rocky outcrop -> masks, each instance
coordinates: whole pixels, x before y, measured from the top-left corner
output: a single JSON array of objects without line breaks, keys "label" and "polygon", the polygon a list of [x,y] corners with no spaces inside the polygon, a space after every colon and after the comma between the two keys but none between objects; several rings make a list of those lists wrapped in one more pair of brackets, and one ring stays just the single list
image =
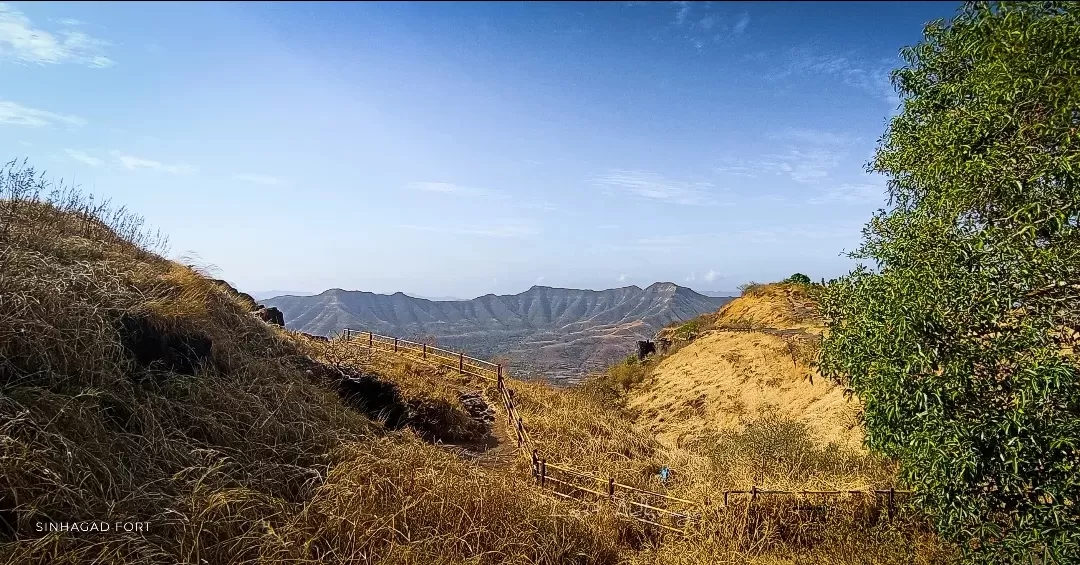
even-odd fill
[{"label": "rocky outcrop", "polygon": [[255,310],[252,314],[265,322],[279,326],[284,327],[284,317],[282,312],[275,307],[264,307],[260,305],[259,309]]},{"label": "rocky outcrop", "polygon": [[209,279],[224,288],[228,294],[236,298],[257,318],[267,323],[283,327],[285,326],[284,317],[283,313],[276,307],[267,307],[257,302],[253,297],[246,293],[240,291],[231,285],[226,281],[219,279]]}]

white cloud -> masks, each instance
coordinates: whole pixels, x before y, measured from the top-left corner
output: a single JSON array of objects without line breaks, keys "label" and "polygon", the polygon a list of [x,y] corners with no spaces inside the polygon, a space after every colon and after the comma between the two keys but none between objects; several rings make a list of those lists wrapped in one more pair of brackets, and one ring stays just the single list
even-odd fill
[{"label": "white cloud", "polygon": [[67,115],[31,108],[9,101],[0,100],[0,123],[33,127],[39,127],[56,124],[65,124],[71,126],[85,126],[87,121],[76,116]]},{"label": "white cloud", "polygon": [[875,177],[873,181],[860,183],[847,183],[828,186],[822,191],[820,195],[810,200],[811,203],[848,202],[883,202],[887,196],[887,187],[883,177]]},{"label": "white cloud", "polygon": [[680,2],[675,2],[679,7],[674,20],[675,25],[680,26],[686,22],[691,10],[690,2],[686,1],[678,1]]},{"label": "white cloud", "polygon": [[536,283],[534,284],[539,284],[546,278],[542,276],[541,276],[536,279]]},{"label": "white cloud", "polygon": [[21,141],[20,139],[19,144],[25,147],[31,147],[33,144],[29,142],[22,140]]},{"label": "white cloud", "polygon": [[776,80],[794,76],[810,76],[814,77],[831,76],[840,79],[843,83],[856,88],[878,98],[887,104],[894,106],[898,105],[900,100],[891,83],[890,74],[894,62],[887,61],[869,62],[851,54],[822,53],[813,47],[805,47],[789,51],[785,58],[787,62],[764,76],[768,79]]},{"label": "white cloud", "polygon": [[618,282],[626,282],[632,276],[628,274],[620,274],[618,278]]},{"label": "white cloud", "polygon": [[59,20],[59,24],[69,27],[74,27],[86,24],[82,21],[74,18],[67,18]]},{"label": "white cloud", "polygon": [[236,174],[232,177],[237,180],[258,184],[272,186],[284,184],[282,180],[273,176],[257,174]]},{"label": "white cloud", "polygon": [[692,282],[696,281],[696,273],[691,273],[690,275],[685,278],[685,282]]},{"label": "white cloud", "polygon": [[709,282],[713,282],[719,278],[720,278],[720,274],[715,271],[710,269],[704,277],[705,281]]},{"label": "white cloud", "polygon": [[104,162],[103,160],[95,157],[93,157],[82,151],[69,149],[65,149],[65,152],[72,158],[77,161],[93,167],[100,167]]},{"label": "white cloud", "polygon": [[745,32],[748,27],[750,23],[750,14],[747,12],[743,12],[735,24],[732,31],[733,35],[740,35]]},{"label": "white cloud", "polygon": [[[71,29],[61,30],[55,35],[48,31],[33,27],[32,22],[24,14],[8,4],[0,3],[0,59],[14,60],[22,63],[43,65],[70,62],[95,67],[110,67],[115,62],[105,56],[102,50],[111,43]],[[76,20],[63,20],[64,25],[75,25]]]},{"label": "white cloud", "polygon": [[715,205],[719,203],[709,194],[715,187],[709,182],[686,182],[669,180],[655,173],[643,171],[613,170],[598,177],[594,183],[609,193],[621,192],[639,198],[686,205]]},{"label": "white cloud", "polygon": [[160,172],[164,172],[172,174],[187,174],[195,172],[195,168],[188,165],[172,165],[166,164],[153,160],[127,155],[113,150],[112,154],[121,164],[126,170],[148,169]]}]

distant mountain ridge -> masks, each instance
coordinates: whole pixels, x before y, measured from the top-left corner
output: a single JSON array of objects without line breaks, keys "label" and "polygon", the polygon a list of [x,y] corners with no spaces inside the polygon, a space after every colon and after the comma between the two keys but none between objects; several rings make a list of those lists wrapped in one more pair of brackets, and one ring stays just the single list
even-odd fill
[{"label": "distant mountain ridge", "polygon": [[486,295],[469,300],[435,301],[411,297],[400,292],[389,295],[332,289],[314,296],[281,296],[259,301],[282,310],[287,328],[317,335],[335,335],[346,327],[402,337],[434,336],[440,346],[463,350],[481,357],[506,356],[514,361],[515,368],[546,373],[570,375],[601,368],[631,352],[636,340],[649,338],[665,325],[715,310],[731,299],[707,296],[666,281],[643,288],[632,286],[598,291],[535,286],[524,292],[512,295]]}]

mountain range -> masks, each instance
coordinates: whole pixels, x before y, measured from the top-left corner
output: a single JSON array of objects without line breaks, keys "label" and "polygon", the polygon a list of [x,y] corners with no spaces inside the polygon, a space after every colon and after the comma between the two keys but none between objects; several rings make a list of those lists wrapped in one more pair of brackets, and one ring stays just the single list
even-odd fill
[{"label": "mountain range", "polygon": [[280,296],[258,301],[282,310],[287,328],[317,335],[332,336],[347,328],[410,339],[434,340],[440,347],[462,351],[481,358],[504,357],[515,371],[542,374],[550,378],[572,377],[603,368],[634,351],[637,340],[651,338],[661,327],[719,309],[731,297],[710,297],[671,283],[655,283],[643,289],[633,286],[597,291],[534,286],[525,292],[512,295],[486,295],[469,300],[436,301],[412,297],[400,292],[389,295],[333,289],[311,296]]}]

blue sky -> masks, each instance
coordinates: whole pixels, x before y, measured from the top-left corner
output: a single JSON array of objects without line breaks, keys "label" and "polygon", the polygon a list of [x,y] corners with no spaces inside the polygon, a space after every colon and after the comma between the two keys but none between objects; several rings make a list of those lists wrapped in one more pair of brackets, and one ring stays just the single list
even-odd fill
[{"label": "blue sky", "polygon": [[902,46],[918,42],[925,22],[952,15],[959,4],[947,3],[435,3],[160,4],[0,3],[0,158],[27,157],[36,168],[124,204],[170,235],[173,257],[190,257],[245,290],[319,291],[332,288],[464,297],[521,292],[534,284],[599,289],[669,280],[701,290],[729,290],[748,280],[776,280],[798,270],[816,279],[843,274],[853,265],[840,254],[857,246],[861,227],[885,201],[884,180],[862,170],[899,103],[887,79]]}]

